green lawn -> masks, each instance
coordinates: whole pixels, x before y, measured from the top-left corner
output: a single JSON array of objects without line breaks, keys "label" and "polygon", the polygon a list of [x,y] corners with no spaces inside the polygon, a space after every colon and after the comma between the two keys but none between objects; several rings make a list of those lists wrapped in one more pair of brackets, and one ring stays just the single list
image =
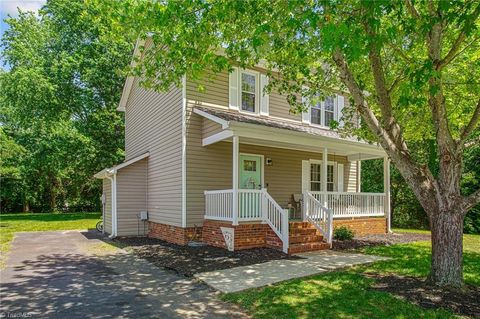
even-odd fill
[{"label": "green lawn", "polygon": [[63,214],[57,213],[41,213],[36,214],[0,214],[0,268],[3,268],[6,260],[6,255],[9,251],[11,242],[15,232],[30,231],[72,230],[75,229],[81,230],[82,229],[94,228],[96,224],[101,218],[101,213],[67,213]]},{"label": "green lawn", "polygon": [[[369,287],[374,280],[363,277],[362,272],[373,273],[389,273],[416,276],[427,276],[430,265],[430,246],[429,242],[414,243],[364,249],[364,253],[391,257],[392,259],[348,270],[316,275],[306,278],[292,280],[261,289],[255,289],[237,293],[224,295],[223,299],[240,305],[256,318],[405,318],[455,318],[452,314],[443,310],[426,310],[410,303],[399,299],[387,293],[370,290]],[[480,286],[480,235],[464,235],[464,262],[465,282]]]}]

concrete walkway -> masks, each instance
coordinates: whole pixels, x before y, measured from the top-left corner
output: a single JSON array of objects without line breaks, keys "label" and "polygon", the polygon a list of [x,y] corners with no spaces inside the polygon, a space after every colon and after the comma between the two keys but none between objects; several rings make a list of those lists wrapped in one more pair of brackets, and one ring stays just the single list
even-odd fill
[{"label": "concrete walkway", "polygon": [[39,318],[208,318],[245,318],[246,316],[236,307],[218,300],[215,292],[206,285],[179,276],[172,272],[160,268],[101,241],[93,233],[74,231],[46,232],[17,233],[12,244],[6,269],[0,272],[1,283],[0,288],[0,318],[18,317]]},{"label": "concrete walkway", "polygon": [[327,250],[322,251],[299,254],[303,259],[293,260],[275,260],[259,264],[197,274],[195,277],[203,281],[210,286],[224,293],[238,292],[247,289],[260,287],[295,278],[303,277],[337,269],[388,259],[389,258],[359,254],[343,253]]}]

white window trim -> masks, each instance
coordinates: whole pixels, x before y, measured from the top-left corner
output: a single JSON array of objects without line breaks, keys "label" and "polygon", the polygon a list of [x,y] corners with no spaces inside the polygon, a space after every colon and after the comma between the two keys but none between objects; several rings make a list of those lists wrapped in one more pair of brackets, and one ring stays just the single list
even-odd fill
[{"label": "white window trim", "polygon": [[[336,192],[338,189],[338,177],[337,166],[335,161],[328,161],[327,164],[329,166],[333,166],[333,192]],[[310,159],[308,161],[308,165],[315,164],[322,164],[322,160]],[[304,184],[307,185],[308,185],[308,189],[310,192],[311,188],[311,175],[309,175],[308,178],[308,183]]]},{"label": "white window trim", "polygon": [[[259,116],[260,114],[260,73],[257,71],[250,70],[244,69],[239,69],[238,72],[238,109],[240,113]],[[242,74],[247,74],[255,76],[255,112],[252,112],[245,110],[242,109]]]},{"label": "white window trim", "polygon": [[[326,120],[325,111],[325,102],[321,100],[320,104],[321,114],[321,119],[322,123],[320,124],[312,123],[311,118],[312,114],[311,109],[312,111],[312,106],[309,102],[308,110],[305,116],[302,116],[302,121],[303,123],[307,123],[311,126],[314,127],[318,127],[324,129],[330,129],[330,126],[325,126],[325,118]],[[338,96],[336,93],[334,97],[334,102],[333,119],[338,122],[339,121],[338,116]],[[304,99],[304,101],[309,101],[306,99]]]}]

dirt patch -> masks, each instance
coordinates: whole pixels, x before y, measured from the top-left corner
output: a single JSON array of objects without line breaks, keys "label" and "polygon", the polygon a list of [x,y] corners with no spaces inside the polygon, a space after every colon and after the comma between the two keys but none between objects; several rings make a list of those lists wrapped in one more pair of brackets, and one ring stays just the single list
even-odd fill
[{"label": "dirt patch", "polygon": [[360,236],[356,237],[352,240],[348,240],[344,241],[333,240],[332,248],[335,250],[353,250],[365,247],[380,246],[386,246],[396,244],[407,243],[419,241],[429,241],[432,237],[428,234],[406,233],[391,233],[389,234],[383,234]]},{"label": "dirt patch", "polygon": [[367,277],[376,279],[376,283],[370,288],[374,290],[387,292],[425,308],[431,309],[444,308],[449,310],[459,315],[476,318],[480,318],[480,287],[472,286],[465,286],[462,290],[444,289],[432,285],[424,279],[420,278],[389,275],[370,274],[366,274]]},{"label": "dirt patch", "polygon": [[243,250],[232,252],[225,249],[208,246],[200,246],[196,247],[182,246],[151,238],[118,238],[113,240],[125,248],[130,249],[138,256],[149,261],[157,266],[172,270],[179,274],[190,277],[197,273],[224,269],[261,263],[273,260],[286,259],[301,259],[301,257],[295,256],[290,256],[274,249],[262,248]]}]

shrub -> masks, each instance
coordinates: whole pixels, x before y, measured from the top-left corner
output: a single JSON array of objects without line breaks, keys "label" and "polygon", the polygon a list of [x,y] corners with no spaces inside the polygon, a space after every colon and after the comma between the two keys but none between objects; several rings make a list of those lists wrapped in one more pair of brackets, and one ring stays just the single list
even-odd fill
[{"label": "shrub", "polygon": [[335,228],[333,234],[333,238],[336,240],[344,241],[345,240],[352,240],[354,236],[354,234],[352,230],[345,226],[340,226],[342,227]]}]

